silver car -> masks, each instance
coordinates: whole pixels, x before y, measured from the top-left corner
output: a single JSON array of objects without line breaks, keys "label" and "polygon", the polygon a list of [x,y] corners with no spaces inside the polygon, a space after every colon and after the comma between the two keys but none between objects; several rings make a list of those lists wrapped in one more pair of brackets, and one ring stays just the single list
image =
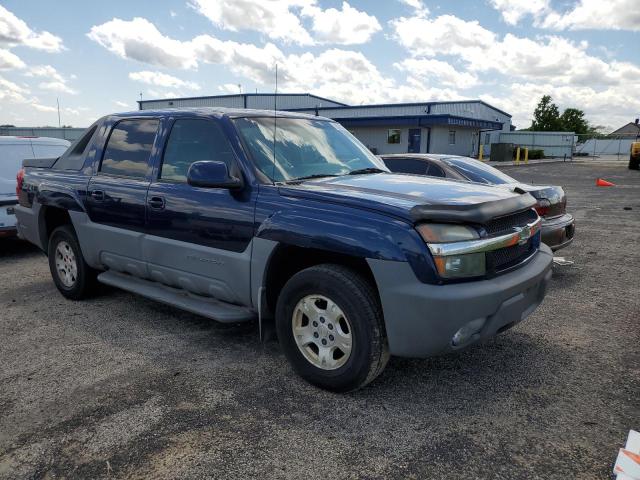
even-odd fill
[{"label": "silver car", "polygon": [[0,136],[0,238],[16,236],[16,219],[14,213],[14,207],[18,202],[16,192],[16,178],[24,159],[60,157],[71,143],[62,139],[43,137],[30,137]]},{"label": "silver car", "polygon": [[573,241],[575,230],[574,217],[566,212],[566,195],[561,186],[541,186],[522,183],[497,169],[475,159],[468,157],[439,154],[391,154],[380,156],[387,166],[392,172],[424,175],[469,181],[492,185],[510,190],[519,189],[529,193],[538,200],[535,208],[542,219],[542,241],[554,251],[567,246]]}]

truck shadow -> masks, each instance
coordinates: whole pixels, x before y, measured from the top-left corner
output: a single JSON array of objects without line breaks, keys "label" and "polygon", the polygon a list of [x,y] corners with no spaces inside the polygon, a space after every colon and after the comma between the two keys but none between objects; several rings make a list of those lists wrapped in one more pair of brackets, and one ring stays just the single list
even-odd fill
[{"label": "truck shadow", "polygon": [[0,239],[0,261],[7,259],[19,259],[23,257],[32,256],[41,252],[37,247],[30,243],[16,238],[9,238],[7,239]]}]

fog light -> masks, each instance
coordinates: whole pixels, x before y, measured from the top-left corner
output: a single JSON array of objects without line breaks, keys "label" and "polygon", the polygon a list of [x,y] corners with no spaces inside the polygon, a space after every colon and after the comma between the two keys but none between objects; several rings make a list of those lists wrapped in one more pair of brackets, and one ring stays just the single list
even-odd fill
[{"label": "fog light", "polygon": [[452,339],[452,346],[458,346],[462,345],[466,343],[476,334],[480,332],[485,323],[486,319],[484,318],[479,318],[471,321],[466,324],[455,333]]}]

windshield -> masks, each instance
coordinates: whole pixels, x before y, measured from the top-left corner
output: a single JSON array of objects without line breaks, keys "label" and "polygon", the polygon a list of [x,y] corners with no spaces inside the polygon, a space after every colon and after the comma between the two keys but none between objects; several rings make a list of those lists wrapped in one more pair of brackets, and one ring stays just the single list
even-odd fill
[{"label": "windshield", "polygon": [[384,164],[371,153],[340,125],[331,121],[299,118],[277,118],[276,122],[275,163],[274,159],[274,117],[246,117],[236,119],[235,124],[248,149],[257,168],[261,172],[271,181],[278,182],[295,180],[305,178],[346,175],[353,171],[370,169],[388,171]]},{"label": "windshield", "polygon": [[515,179],[501,172],[497,169],[474,159],[458,157],[450,157],[442,159],[445,163],[453,168],[471,181],[480,183],[491,184],[503,184],[518,183]]}]

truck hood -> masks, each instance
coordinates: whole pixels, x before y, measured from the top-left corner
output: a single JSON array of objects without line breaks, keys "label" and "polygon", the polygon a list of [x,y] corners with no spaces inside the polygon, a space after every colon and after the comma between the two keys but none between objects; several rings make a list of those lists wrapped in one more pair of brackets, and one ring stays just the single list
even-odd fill
[{"label": "truck hood", "polygon": [[390,173],[378,173],[349,176],[329,177],[280,186],[280,194],[287,196],[308,198],[328,202],[339,203],[398,216],[414,222],[424,220],[459,222],[483,223],[489,219],[529,208],[535,204],[535,199],[527,193],[521,194],[502,188],[474,183],[430,177]]}]

